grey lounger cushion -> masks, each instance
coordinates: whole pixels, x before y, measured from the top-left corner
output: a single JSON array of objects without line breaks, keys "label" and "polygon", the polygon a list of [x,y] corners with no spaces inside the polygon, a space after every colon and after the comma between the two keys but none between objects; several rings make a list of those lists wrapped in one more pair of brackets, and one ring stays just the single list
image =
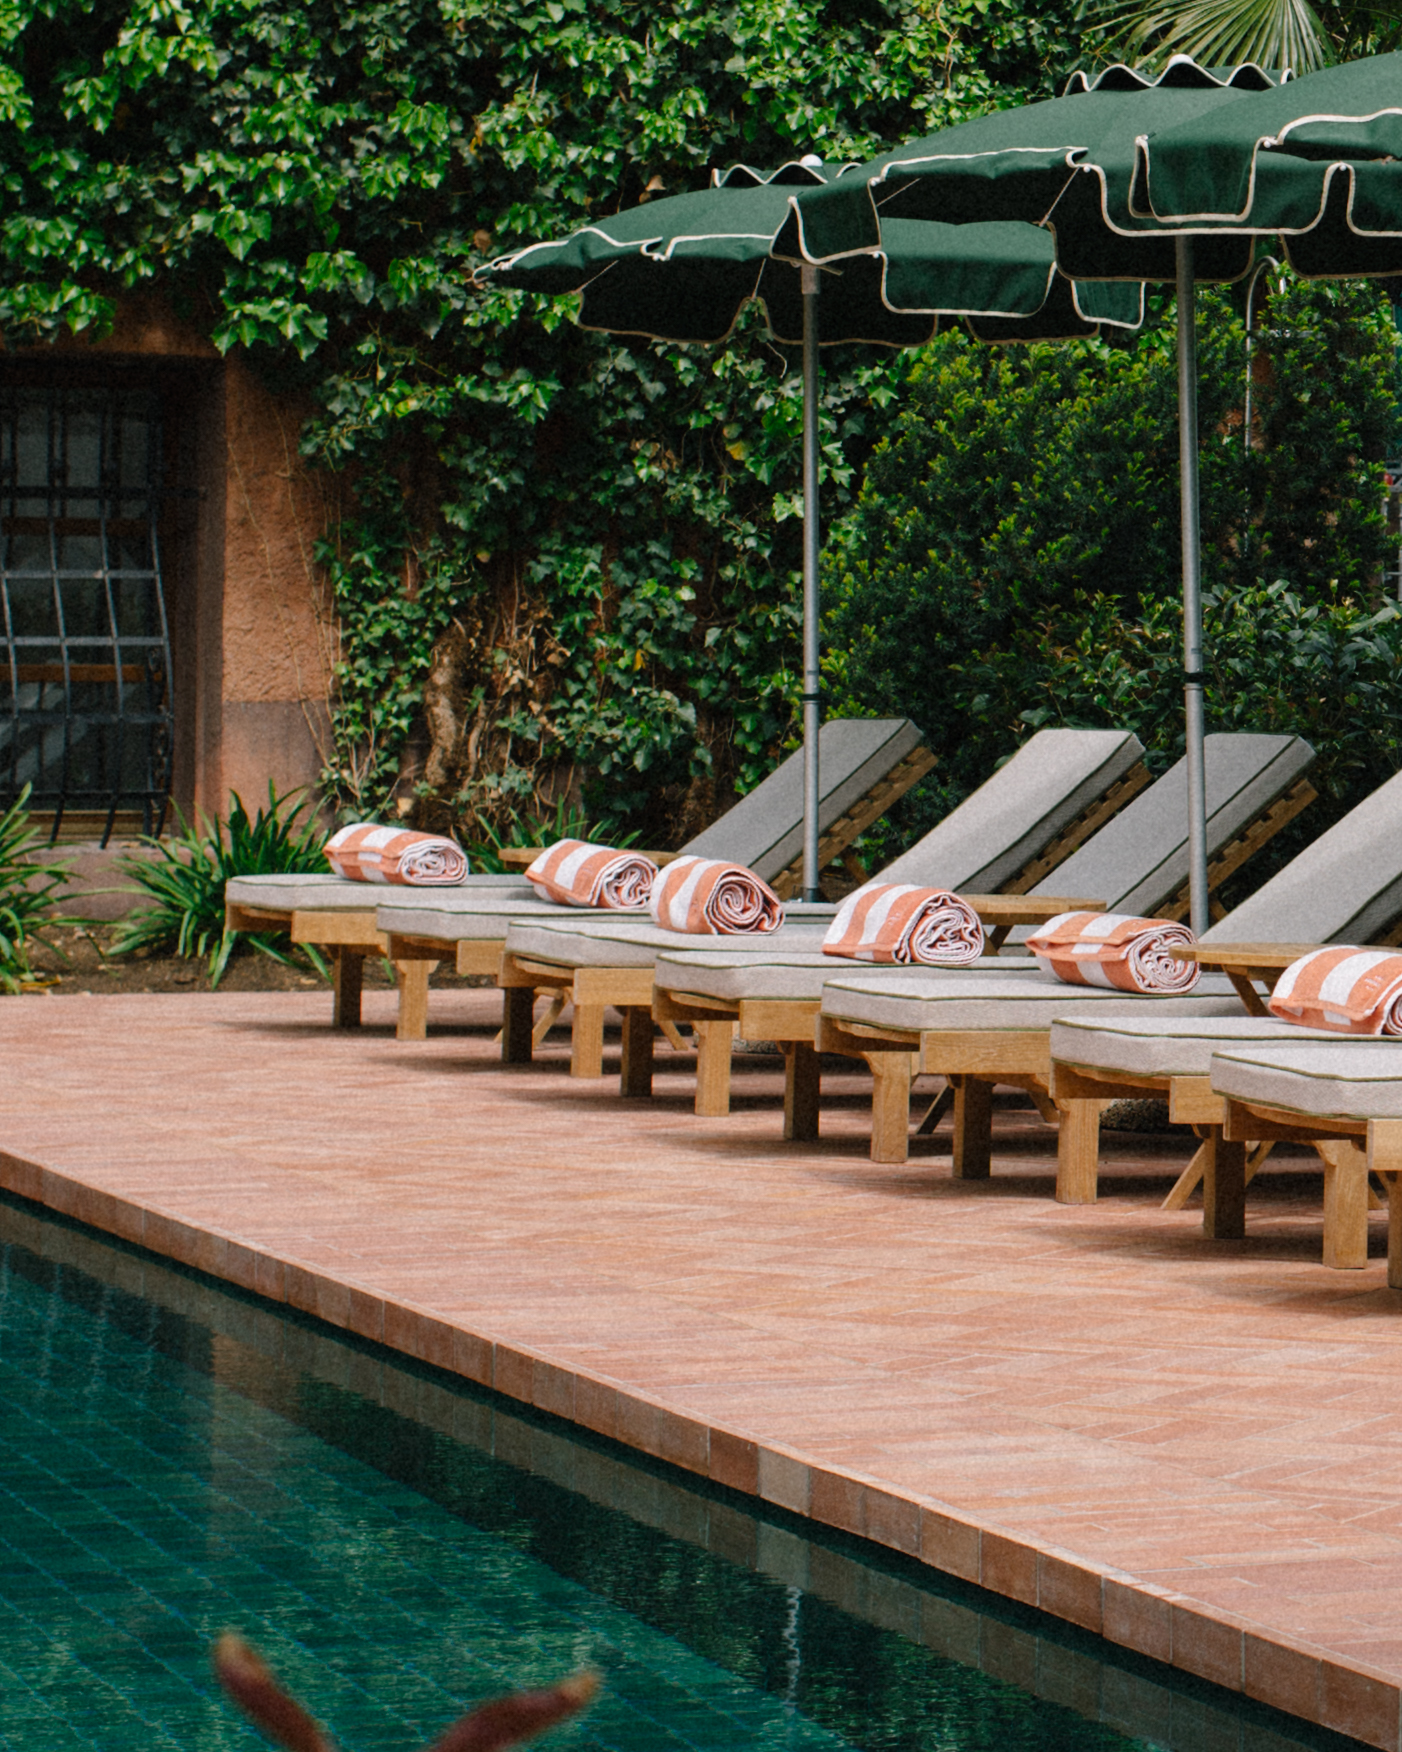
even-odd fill
[{"label": "grey lounger cushion", "polygon": [[822,1013],[836,1019],[904,1030],[1046,1029],[1066,1012],[1078,1013],[1093,1006],[1110,1015],[1152,1012],[1155,1016],[1240,1014],[1241,1003],[1224,976],[1207,976],[1191,996],[1139,997],[1107,993],[1104,988],[1068,985],[1050,976],[943,975],[938,978],[905,973],[898,977],[831,980],[823,990]]},{"label": "grey lounger cushion", "polygon": [[[912,973],[909,967],[864,964],[823,954],[820,949],[784,951],[760,948],[752,950],[685,951],[658,956],[655,969],[655,985],[662,990],[700,995],[731,1003],[760,1000],[820,1001],[825,983],[859,969],[864,977],[888,978]],[[962,969],[919,969],[925,976],[956,977],[977,973],[1014,974],[1021,972],[1034,975],[1040,970],[1034,958],[1003,959],[990,955]]]},{"label": "grey lounger cushion", "polygon": [[1053,1025],[1050,1046],[1053,1060],[1114,1074],[1148,1077],[1209,1076],[1213,1054],[1279,1042],[1339,1039],[1320,1031],[1301,1029],[1279,1020],[1241,1015],[1233,1017],[1083,1017],[1064,1017]]},{"label": "grey lounger cushion", "polygon": [[444,889],[355,882],[329,874],[324,876],[317,874],[272,874],[231,878],[226,886],[226,899],[236,904],[279,910],[372,910],[382,905],[388,892],[422,899],[428,895],[459,895],[464,898],[489,896],[496,892],[513,890],[527,896],[532,892],[517,873],[469,876],[465,884]]},{"label": "grey lounger cushion", "polygon": [[[499,896],[463,896],[457,904],[446,904],[446,890],[430,898],[417,890],[414,897],[381,903],[376,912],[376,925],[380,931],[452,943],[457,941],[504,940],[511,921],[522,918],[558,921],[561,913],[581,912],[588,920],[596,916],[591,909],[563,909],[555,903],[541,899],[536,889],[524,884],[519,891],[504,892]],[[615,921],[625,918],[645,922],[650,918],[644,909],[608,914]]]},{"label": "grey lounger cushion", "polygon": [[1219,1093],[1304,1115],[1358,1119],[1402,1119],[1402,1040],[1382,1040],[1371,1037],[1335,1038],[1327,1043],[1305,1039],[1297,1044],[1244,1047],[1218,1053],[1211,1062],[1212,1087]]},{"label": "grey lounger cushion", "polygon": [[[1110,911],[1155,916],[1188,879],[1186,760],[1180,761],[1073,854],[1031,893],[1102,898]],[[1301,777],[1315,758],[1312,747],[1296,736],[1222,732],[1205,737],[1208,857],[1216,855]],[[1025,939],[1029,932],[1024,928],[1011,934],[1015,940]]]},{"label": "grey lounger cushion", "polygon": [[[771,775],[682,848],[683,852],[740,863],[771,882],[801,856],[803,828],[803,754],[801,750],[787,758]],[[826,831],[892,769],[921,746],[922,732],[908,719],[832,719],[822,725],[819,742],[820,830]]]},{"label": "grey lounger cushion", "polygon": [[[662,929],[645,916],[632,925],[616,918],[607,922],[581,919],[578,923],[516,918],[511,924],[505,938],[507,951],[564,967],[653,966],[659,954],[677,946],[679,939],[688,943],[718,941]],[[738,935],[724,940],[753,946],[765,954],[782,953],[794,948],[818,952],[829,920],[822,918],[815,924],[787,923],[776,932]],[[812,911],[831,913],[831,909],[813,907]]]},{"label": "grey lounger cushion", "polygon": [[1203,935],[1206,942],[1346,943],[1374,941],[1402,912],[1402,773],[1389,780],[1299,854],[1261,888]]},{"label": "grey lounger cushion", "polygon": [[[877,880],[965,890],[972,893],[997,893],[1032,859],[1042,854],[1077,817],[1130,771],[1143,756],[1143,746],[1132,733],[1112,730],[1049,729],[1039,732],[935,828],[882,871]],[[1083,890],[1086,897],[1096,897],[1096,890]]]}]

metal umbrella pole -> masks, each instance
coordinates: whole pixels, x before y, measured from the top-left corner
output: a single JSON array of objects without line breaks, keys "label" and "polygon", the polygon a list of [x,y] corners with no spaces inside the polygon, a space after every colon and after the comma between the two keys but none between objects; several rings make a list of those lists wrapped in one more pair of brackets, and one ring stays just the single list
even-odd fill
[{"label": "metal umbrella pole", "polygon": [[1187,775],[1190,926],[1200,936],[1210,925],[1207,876],[1204,741],[1204,685],[1200,556],[1200,526],[1194,266],[1192,237],[1180,236],[1176,239],[1177,345],[1180,439],[1180,504],[1182,555],[1184,682]]},{"label": "metal umbrella pole", "polygon": [[820,705],[819,641],[820,604],[819,567],[820,548],[818,463],[819,451],[818,268],[805,264],[801,270],[803,321],[802,371],[803,375],[803,668],[804,810],[802,892],[805,901],[819,901],[819,815],[820,785],[819,759]]}]

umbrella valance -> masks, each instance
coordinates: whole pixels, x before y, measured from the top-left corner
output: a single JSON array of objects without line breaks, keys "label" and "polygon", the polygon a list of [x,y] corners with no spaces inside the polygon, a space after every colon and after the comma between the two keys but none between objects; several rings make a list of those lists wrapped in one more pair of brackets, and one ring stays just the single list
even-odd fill
[{"label": "umbrella valance", "polygon": [[1402,273],[1402,53],[1392,53],[1321,70],[1223,111],[1145,129],[1137,143],[1135,173],[1118,222],[1129,228],[1157,225],[1201,231],[1223,225],[1280,236],[1291,265],[1305,275],[1324,276]]},{"label": "umbrella valance", "polygon": [[[1119,240],[1114,261],[1107,272],[1105,237],[1110,209],[1127,213],[1137,137],[1237,106],[1246,96],[1269,92],[1277,76],[1250,64],[1228,69],[1203,68],[1185,57],[1175,57],[1156,78],[1120,65],[1095,76],[1073,75],[1064,96],[978,118],[926,137],[788,195],[792,213],[775,246],[779,252],[819,264],[882,247],[886,224],[896,218],[951,222],[1014,220],[1046,225],[1055,231],[1059,269],[1076,281],[1103,278],[1174,281],[1176,274],[1174,246],[1152,227],[1121,227],[1145,236]],[[1250,269],[1250,240],[1223,236],[1200,245],[1195,271],[1198,279],[1234,280]],[[1094,177],[1077,174],[1088,161],[1094,162]]]},{"label": "umbrella valance", "polygon": [[[761,302],[776,340],[799,345],[805,332],[800,264],[771,253],[796,188],[820,188],[843,168],[801,162],[769,175],[741,165],[721,175],[710,189],[659,199],[581,228],[562,240],[536,244],[489,264],[479,279],[547,294],[582,293],[581,327],[675,342],[714,344],[726,339],[748,301]],[[823,346],[857,342],[905,348],[931,339],[941,317],[965,319],[982,338],[1004,340],[1062,339],[1096,334],[1101,324],[1132,330],[1143,321],[1139,287],[1072,287],[1057,271],[1053,238],[1035,227],[1015,220],[960,225],[900,219],[889,224],[877,248],[829,265],[820,276]]]}]

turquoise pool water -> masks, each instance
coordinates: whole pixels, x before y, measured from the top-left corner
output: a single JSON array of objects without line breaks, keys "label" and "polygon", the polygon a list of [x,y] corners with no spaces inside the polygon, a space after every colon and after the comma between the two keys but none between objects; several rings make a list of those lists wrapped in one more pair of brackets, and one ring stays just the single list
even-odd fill
[{"label": "turquoise pool water", "polygon": [[411,1752],[474,1702],[518,1685],[544,1684],[587,1662],[603,1671],[606,1692],[589,1715],[541,1744],[613,1752],[844,1752],[1127,1752],[1132,1746],[1258,1752],[1346,1745],[1127,1659],[1106,1662],[1103,1644],[900,1565],[871,1564],[854,1542],[814,1540],[803,1522],[749,1514],[745,1505],[466,1387],[6,1200],[0,1206],[0,1747],[6,1752],[204,1752],[262,1744],[216,1694],[207,1669],[209,1643],[226,1626],[246,1634],[351,1752]]}]

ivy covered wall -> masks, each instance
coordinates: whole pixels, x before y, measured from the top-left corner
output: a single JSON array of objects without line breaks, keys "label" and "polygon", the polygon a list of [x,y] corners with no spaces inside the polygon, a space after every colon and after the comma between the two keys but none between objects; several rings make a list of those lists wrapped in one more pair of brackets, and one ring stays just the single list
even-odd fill
[{"label": "ivy covered wall", "polygon": [[[342,636],[326,782],[337,802],[363,812],[413,795],[421,820],[504,819],[531,799],[583,791],[587,807],[664,837],[686,832],[761,773],[790,724],[797,680],[798,404],[795,361],[767,343],[754,319],[719,351],[624,346],[575,330],[567,308],[471,291],[469,274],[485,258],[647,196],[702,185],[712,167],[742,159],[768,164],[805,151],[848,157],[991,104],[1049,93],[1083,49],[1069,0],[1022,10],[1004,0],[663,0],[649,7],[611,0],[74,0],[18,0],[0,12],[0,325],[10,343],[105,330],[124,296],[149,292],[315,410],[302,438],[308,462],[346,475],[354,510],[327,530],[319,553],[335,592]],[[904,390],[900,359],[828,356],[825,413],[829,510],[840,514]]]}]

